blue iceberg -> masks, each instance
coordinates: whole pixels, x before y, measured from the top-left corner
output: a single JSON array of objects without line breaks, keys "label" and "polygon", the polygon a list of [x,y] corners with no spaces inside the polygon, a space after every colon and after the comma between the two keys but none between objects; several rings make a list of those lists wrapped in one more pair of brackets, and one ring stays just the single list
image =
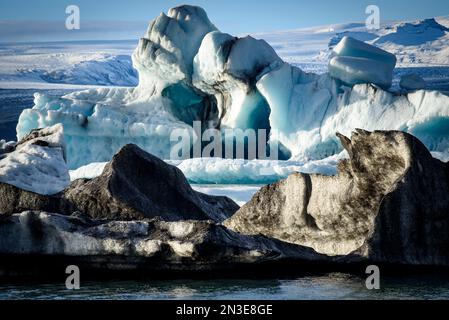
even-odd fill
[{"label": "blue iceberg", "polygon": [[[335,135],[336,131],[348,135],[356,128],[368,130],[402,130],[416,135],[432,151],[445,154],[449,149],[449,97],[435,91],[420,90],[406,94],[395,94],[381,88],[389,87],[396,60],[394,55],[362,42],[346,37],[334,48],[335,56],[330,62],[329,72],[321,75],[306,72],[283,61],[265,41],[249,37],[239,38],[220,32],[209,20],[203,9],[192,6],[179,6],[154,19],[133,53],[133,65],[139,73],[139,85],[134,88],[102,88],[76,92],[58,98],[36,93],[33,109],[23,110],[17,128],[18,139],[24,136],[31,130],[60,123],[64,128],[69,169],[75,169],[90,163],[108,161],[119,148],[128,143],[133,143],[161,158],[171,159],[172,132],[181,132],[190,138],[187,147],[192,148],[205,130],[265,129],[270,134],[265,142],[278,144],[284,156],[302,164],[310,160],[323,159],[340,153],[343,149]],[[251,169],[244,181],[259,181],[253,176],[258,172]],[[198,174],[191,172],[191,178],[196,181],[208,182]],[[195,132],[193,121],[202,121],[201,132]]]}]

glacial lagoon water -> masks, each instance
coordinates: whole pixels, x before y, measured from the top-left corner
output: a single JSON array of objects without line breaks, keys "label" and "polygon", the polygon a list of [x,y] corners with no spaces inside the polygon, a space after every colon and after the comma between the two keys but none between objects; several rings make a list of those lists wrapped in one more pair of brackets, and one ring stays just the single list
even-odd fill
[{"label": "glacial lagoon water", "polygon": [[186,279],[168,280],[155,280],[84,282],[81,277],[81,288],[77,290],[66,290],[64,283],[0,284],[0,299],[60,299],[95,300],[99,299],[132,300],[166,299],[207,300],[217,299],[232,300],[283,300],[287,299],[298,300],[358,300],[409,299],[449,299],[449,275],[408,275],[381,277],[381,290],[367,290],[364,277],[340,273],[329,273],[324,275],[308,276],[289,279],[219,279],[197,280]]}]

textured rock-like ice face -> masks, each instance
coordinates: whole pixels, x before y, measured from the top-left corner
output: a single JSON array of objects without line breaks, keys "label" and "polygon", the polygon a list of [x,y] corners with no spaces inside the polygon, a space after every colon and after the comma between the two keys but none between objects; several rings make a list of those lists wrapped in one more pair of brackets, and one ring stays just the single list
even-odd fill
[{"label": "textured rock-like ice face", "polygon": [[[44,260],[46,256],[61,256],[84,257],[88,263],[86,267],[98,268],[98,262],[107,260],[109,270],[134,271],[139,268],[147,272],[153,270],[192,270],[196,271],[212,269],[222,266],[230,267],[241,264],[281,260],[285,258],[295,259],[322,260],[328,259],[323,255],[318,254],[311,249],[281,242],[260,236],[247,236],[236,233],[210,221],[194,221],[168,222],[157,220],[135,221],[107,221],[91,223],[83,217],[67,216],[38,211],[24,211],[26,212],[12,214],[0,221],[0,253],[4,255],[20,255],[29,254],[40,255]],[[36,234],[45,234],[41,237],[36,237]],[[34,271],[40,271],[38,266]],[[111,260],[110,255],[116,257]]]},{"label": "textured rock-like ice face", "polygon": [[45,195],[50,195],[59,192],[70,184],[69,174],[64,157],[65,155],[64,149],[65,145],[63,135],[63,127],[60,125],[55,125],[32,133],[17,144],[14,151],[1,155],[0,153],[0,182],[9,184],[25,190]]},{"label": "textured rock-like ice face", "polygon": [[447,178],[447,165],[433,159],[425,147],[414,137],[399,131],[386,131],[368,132],[359,129],[350,139],[340,135],[341,141],[349,155],[349,159],[341,162],[336,176],[311,175],[300,173],[292,174],[286,179],[264,187],[245,205],[223,224],[232,230],[246,234],[260,234],[311,247],[318,252],[330,255],[345,255],[358,250],[368,257],[382,261],[406,261],[419,264],[423,263],[438,264],[446,247],[441,237],[446,238],[449,223],[442,218],[435,223],[436,216],[446,216],[449,206],[445,192],[449,186]]}]

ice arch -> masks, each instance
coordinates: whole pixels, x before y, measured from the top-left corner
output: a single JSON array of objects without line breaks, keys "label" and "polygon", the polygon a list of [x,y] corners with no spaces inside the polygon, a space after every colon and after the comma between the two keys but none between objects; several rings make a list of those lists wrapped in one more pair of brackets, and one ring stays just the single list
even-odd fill
[{"label": "ice arch", "polygon": [[407,131],[419,137],[431,151],[444,152],[449,151],[449,97],[438,92],[421,90],[402,95],[395,94],[371,84],[377,82],[384,87],[388,87],[389,75],[384,78],[379,74],[358,66],[360,60],[379,61],[390,71],[395,60],[390,55],[366,45],[346,39],[338,48],[336,63],[330,65],[331,73],[322,75],[307,73],[284,62],[266,42],[249,37],[239,38],[218,31],[201,8],[193,6],[179,6],[169,10],[167,14],[162,13],[152,21],[133,54],[133,65],[139,72],[139,85],[134,88],[102,88],[76,92],[58,98],[36,93],[33,108],[22,111],[17,128],[17,134],[19,139],[35,128],[48,127],[58,123],[63,124],[67,148],[68,165],[71,169],[93,162],[108,161],[119,148],[128,143],[134,143],[159,157],[169,159],[171,146],[170,136],[174,130],[183,130],[198,140],[190,121],[198,120],[203,122],[202,131],[208,128],[227,129],[268,129],[271,133],[270,141],[278,141],[283,154],[298,160],[318,159],[340,152],[341,146],[334,136],[337,131],[347,135],[355,128],[370,130],[382,129]]}]

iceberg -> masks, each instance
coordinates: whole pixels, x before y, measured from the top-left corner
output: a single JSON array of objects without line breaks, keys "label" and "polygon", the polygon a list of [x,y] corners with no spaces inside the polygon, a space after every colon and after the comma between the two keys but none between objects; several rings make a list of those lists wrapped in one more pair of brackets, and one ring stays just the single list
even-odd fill
[{"label": "iceberg", "polygon": [[181,6],[169,10],[168,15],[162,14],[150,23],[148,30],[140,41],[132,56],[133,64],[139,75],[139,85],[134,88],[102,88],[77,92],[61,97],[53,97],[43,94],[35,94],[34,108],[25,110],[21,115],[16,129],[19,140],[32,129],[46,127],[58,123],[63,125],[67,145],[68,167],[73,169],[92,162],[102,162],[109,161],[114,153],[127,143],[135,143],[147,151],[161,158],[169,158],[171,145],[170,136],[174,130],[184,131],[195,140],[195,133],[192,128],[192,120],[198,120],[207,123],[212,116],[215,109],[210,107],[207,102],[208,96],[190,85],[193,66],[193,59],[205,34],[217,29],[209,20],[203,9],[192,6]]},{"label": "iceberg", "polygon": [[342,56],[332,57],[329,63],[329,72],[331,76],[340,80],[349,85],[368,83],[372,83],[384,88],[390,87],[392,83],[393,73],[393,69],[386,64],[380,63],[377,61],[364,58],[359,58]]},{"label": "iceberg", "polygon": [[59,123],[63,125],[66,144],[66,150],[69,168],[73,169],[92,162],[102,162],[109,161],[114,153],[127,143],[134,143],[140,145],[146,150],[162,158],[168,158],[170,149],[170,135],[173,130],[178,129],[187,130],[191,135],[195,135],[191,127],[177,119],[165,108],[162,96],[152,96],[133,88],[103,88],[76,92],[60,97],[54,97],[44,94],[36,93],[34,101],[35,105],[32,109],[26,109],[21,113],[17,127],[18,139],[24,138],[32,129],[48,127]]},{"label": "iceberg", "polygon": [[375,46],[368,44],[364,42],[348,36],[344,36],[338,44],[333,48],[333,52],[338,56],[343,56],[357,58],[362,58],[378,62],[386,65],[392,69],[395,67],[397,61],[395,55],[392,54]]},{"label": "iceberg", "polygon": [[[318,173],[324,175],[334,175],[337,171],[337,166],[339,161],[348,157],[347,152],[343,151],[341,153],[319,160],[305,162],[293,161],[259,160],[232,159],[212,158],[195,158],[183,160],[166,160],[167,163],[175,166],[182,171],[190,183],[194,184],[213,185],[253,184],[254,185],[271,183],[282,179],[295,172],[314,173]],[[70,177],[71,181],[79,179],[92,179],[101,175],[107,163],[108,162],[101,162],[97,163],[92,163],[70,171]]]},{"label": "iceberg", "polygon": [[271,108],[270,119],[271,129],[277,133],[270,138],[276,139],[291,152],[291,159],[303,161],[322,159],[342,151],[342,147],[335,135],[336,131],[348,135],[356,128],[362,128],[366,130],[399,130],[408,132],[418,137],[432,151],[449,152],[449,97],[436,91],[428,91],[422,90],[403,95],[388,92],[368,84],[360,84],[350,88],[338,86],[329,74],[319,75],[307,74],[295,67],[286,64],[282,67],[263,76],[257,85],[260,91],[266,98]]},{"label": "iceberg", "polygon": [[69,173],[65,161],[65,146],[62,125],[56,125],[44,129],[31,132],[26,138],[20,141],[14,146],[10,144],[8,149],[2,155],[0,152],[0,183],[5,183],[22,189],[43,195],[51,195],[59,192],[68,186],[70,183]]},{"label": "iceberg", "polygon": [[257,40],[249,36],[239,39],[217,31],[208,34],[203,40],[194,62],[193,84],[201,90],[214,96],[217,102],[221,127],[248,129],[269,128],[268,117],[269,107],[264,98],[257,90],[255,85],[259,78],[270,70],[274,69],[283,63],[274,50],[263,40]]},{"label": "iceberg", "polygon": [[365,43],[365,42],[357,40],[351,37],[345,36],[333,50],[334,56],[329,63],[329,72],[331,76],[340,80],[349,85],[365,83],[372,83],[384,88],[390,87],[392,83],[393,71],[396,64],[396,56],[374,46]]},{"label": "iceberg", "polygon": [[162,13],[150,23],[149,27],[143,38],[140,39],[138,46],[132,55],[134,67],[139,71],[139,85],[142,87],[153,87],[159,85],[163,86],[176,83],[182,80],[190,80],[193,67],[193,60],[200,46],[203,39],[206,34],[217,29],[209,20],[206,13],[202,8],[194,6],[179,6],[169,10],[167,15]]},{"label": "iceberg", "polygon": [[[269,134],[263,143],[277,143],[282,156],[302,166],[308,161],[324,159],[340,153],[343,149],[340,142],[335,136],[336,131],[348,135],[356,128],[368,130],[400,130],[416,135],[432,152],[447,153],[449,149],[449,97],[435,91],[420,90],[402,94],[389,92],[386,88],[391,84],[391,75],[396,62],[395,56],[380,49],[349,37],[344,37],[334,49],[334,56],[329,65],[329,72],[321,75],[306,72],[283,61],[265,41],[249,37],[239,38],[219,31],[209,20],[204,10],[194,6],[178,6],[154,19],[133,53],[133,67],[138,71],[139,83],[136,88],[103,88],[76,92],[60,97],[36,94],[33,108],[24,110],[16,127],[19,140],[33,129],[62,124],[66,138],[68,168],[75,169],[89,164],[109,161],[114,153],[126,144],[132,143],[161,158],[174,161],[170,150],[180,141],[171,139],[176,131],[179,137],[186,137],[188,157],[196,144],[202,148],[206,146],[202,134],[209,128],[222,133],[226,130],[266,130]],[[190,180],[205,182],[204,173],[208,166],[200,165],[203,174],[186,173]],[[243,176],[242,181],[253,181],[257,170]],[[213,160],[214,166],[223,170],[223,162]],[[196,120],[202,123],[199,131],[192,125]],[[216,178],[217,184],[232,178]],[[217,177],[224,177],[229,171],[225,172]],[[228,175],[237,180],[237,174]]]}]

